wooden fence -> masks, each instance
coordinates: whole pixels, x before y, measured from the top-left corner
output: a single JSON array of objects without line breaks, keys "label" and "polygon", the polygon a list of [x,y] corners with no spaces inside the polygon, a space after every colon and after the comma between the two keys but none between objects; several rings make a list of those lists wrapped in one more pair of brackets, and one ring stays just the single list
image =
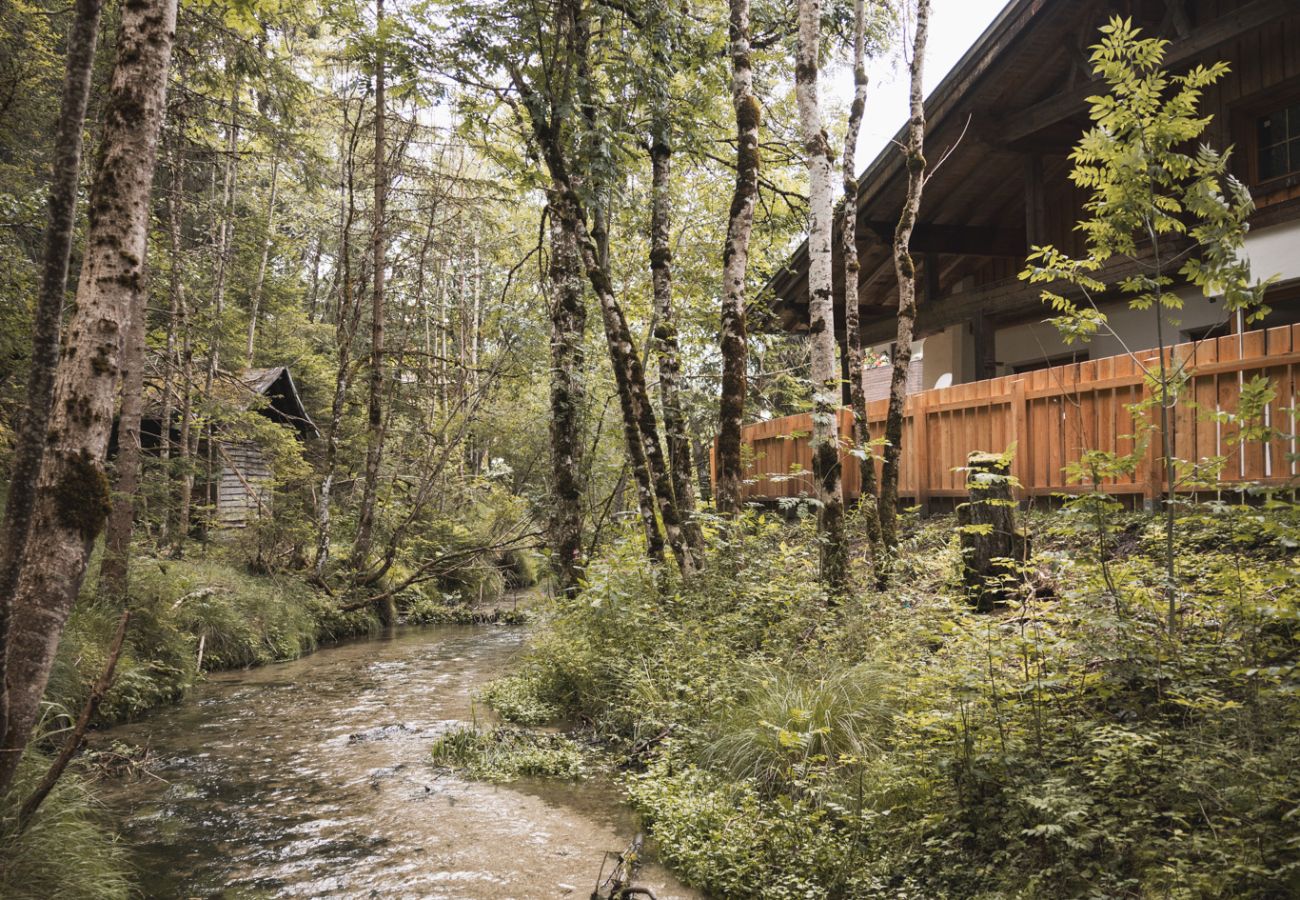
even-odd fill
[{"label": "wooden fence", "polygon": [[[964,474],[959,471],[971,451],[1001,452],[1015,446],[1013,470],[1021,485],[1021,497],[1041,496],[1081,489],[1067,480],[1064,468],[1090,449],[1132,453],[1136,428],[1129,407],[1150,395],[1141,364],[1155,370],[1160,355],[1154,349],[1131,356],[1118,356],[921,392],[907,398],[899,494],[925,507],[934,499],[964,497]],[[1273,382],[1278,394],[1266,413],[1266,422],[1290,435],[1300,389],[1300,325],[1228,335],[1166,350],[1169,366],[1184,366],[1189,374],[1184,399],[1173,413],[1174,458],[1191,461],[1220,456],[1229,457],[1220,482],[1294,485],[1297,473],[1295,437],[1239,446],[1232,441],[1234,427],[1215,420],[1214,411],[1235,412],[1242,384],[1260,374]],[[749,501],[814,496],[809,441],[811,415],[801,414],[749,425],[742,432],[747,469],[744,493]],[[1155,430],[1135,475],[1106,481],[1106,491],[1146,501],[1160,496],[1165,484],[1160,435]],[[846,496],[855,500],[860,490],[858,459],[842,452]],[[872,437],[882,435],[888,401],[878,401],[867,406]],[[844,447],[851,445],[852,413],[842,409],[839,422]],[[1159,410],[1148,411],[1148,420],[1158,426]],[[1180,482],[1178,490],[1194,489]]]}]

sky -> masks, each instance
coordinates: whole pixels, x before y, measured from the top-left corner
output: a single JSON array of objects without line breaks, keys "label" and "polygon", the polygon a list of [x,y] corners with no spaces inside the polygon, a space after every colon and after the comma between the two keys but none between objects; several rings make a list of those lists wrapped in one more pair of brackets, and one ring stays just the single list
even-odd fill
[{"label": "sky", "polygon": [[[925,90],[928,95],[973,44],[1006,4],[1008,0],[932,0],[932,6],[925,75]],[[865,115],[857,151],[857,169],[860,173],[897,133],[906,120],[908,109],[908,73],[899,53],[871,61],[868,67],[870,85]],[[851,95],[851,77],[845,72],[832,75],[835,99],[846,104]]]}]

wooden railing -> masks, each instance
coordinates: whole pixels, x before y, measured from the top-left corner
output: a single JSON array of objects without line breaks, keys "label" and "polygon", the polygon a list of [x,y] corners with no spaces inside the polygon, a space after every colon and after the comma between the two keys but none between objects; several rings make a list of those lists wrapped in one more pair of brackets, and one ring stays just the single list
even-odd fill
[{"label": "wooden railing", "polygon": [[[1041,370],[922,392],[907,398],[899,494],[925,507],[934,498],[953,498],[965,495],[963,466],[969,453],[978,450],[1001,452],[1015,445],[1013,469],[1025,497],[1080,490],[1066,478],[1065,468],[1090,449],[1132,453],[1136,428],[1129,407],[1150,395],[1139,362],[1153,370],[1158,364],[1158,352],[1153,350]],[[1295,437],[1280,438],[1269,443],[1234,444],[1232,426],[1215,420],[1214,411],[1235,412],[1242,382],[1260,374],[1274,382],[1277,394],[1267,413],[1270,424],[1290,435],[1300,389],[1300,325],[1230,335],[1167,349],[1168,365],[1184,365],[1189,375],[1184,399],[1173,413],[1174,458],[1193,461],[1224,455],[1230,457],[1220,477],[1222,483],[1294,484],[1297,474]],[[811,415],[803,414],[752,424],[742,432],[747,469],[744,495],[750,501],[813,496],[810,443]],[[1108,492],[1152,500],[1160,495],[1165,485],[1159,431],[1153,432],[1137,473],[1105,483]],[[859,464],[846,450],[841,456],[846,496],[852,500],[860,493]],[[883,434],[887,400],[867,406],[872,437]],[[843,446],[851,446],[852,412],[842,409],[839,422]],[[1158,410],[1150,409],[1147,420],[1158,426]]]}]

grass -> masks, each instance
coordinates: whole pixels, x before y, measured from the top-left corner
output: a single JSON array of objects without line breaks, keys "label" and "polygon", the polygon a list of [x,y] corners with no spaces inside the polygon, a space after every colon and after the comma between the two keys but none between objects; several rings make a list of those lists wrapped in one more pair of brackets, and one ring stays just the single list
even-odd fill
[{"label": "grass", "polygon": [[592,750],[561,734],[533,732],[507,727],[500,727],[483,730],[472,727],[459,727],[444,734],[432,745],[431,754],[434,761],[475,779],[496,782],[507,782],[523,777],[546,777],[578,780],[587,777],[594,769]]}]

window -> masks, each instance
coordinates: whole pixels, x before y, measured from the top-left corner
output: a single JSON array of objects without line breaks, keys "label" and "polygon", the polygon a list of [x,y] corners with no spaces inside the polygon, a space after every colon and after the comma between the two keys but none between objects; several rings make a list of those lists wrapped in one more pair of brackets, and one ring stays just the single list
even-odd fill
[{"label": "window", "polygon": [[1089,354],[1085,351],[1075,352],[1054,357],[1039,359],[1012,365],[1012,374],[1022,374],[1050,368],[1089,361]]},{"label": "window", "polygon": [[1300,172],[1300,103],[1291,106],[1261,117],[1257,121],[1257,164],[1258,180],[1262,182],[1283,177]]}]

